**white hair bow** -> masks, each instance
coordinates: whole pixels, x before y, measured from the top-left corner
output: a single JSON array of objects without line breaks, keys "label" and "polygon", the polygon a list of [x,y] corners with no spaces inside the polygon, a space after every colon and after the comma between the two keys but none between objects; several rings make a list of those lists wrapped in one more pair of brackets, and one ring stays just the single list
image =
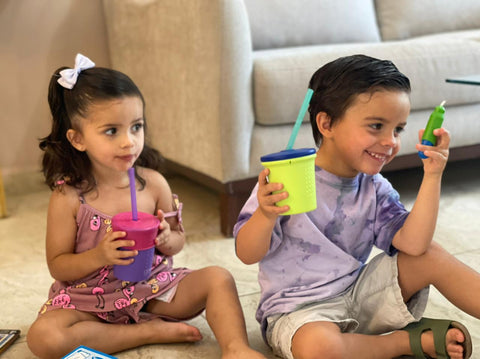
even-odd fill
[{"label": "white hair bow", "polygon": [[77,81],[78,76],[81,71],[94,67],[95,63],[85,56],[79,53],[75,57],[75,65],[74,69],[67,69],[63,70],[59,73],[61,77],[56,81],[65,88],[69,89],[73,88]]}]

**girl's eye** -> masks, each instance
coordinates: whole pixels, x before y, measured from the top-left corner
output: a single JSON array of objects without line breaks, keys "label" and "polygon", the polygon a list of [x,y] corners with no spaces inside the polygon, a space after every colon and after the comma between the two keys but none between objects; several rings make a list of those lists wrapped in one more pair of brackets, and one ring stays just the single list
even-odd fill
[{"label": "girl's eye", "polygon": [[382,124],[380,123],[373,123],[375,124],[370,124],[370,127],[375,130],[380,130],[382,128]]},{"label": "girl's eye", "polygon": [[395,129],[395,133],[398,135],[400,134],[404,131],[404,127],[398,127]]},{"label": "girl's eye", "polygon": [[140,131],[143,127],[143,123],[136,123],[138,124],[134,124],[132,128],[134,132],[136,132]]},{"label": "girl's eye", "polygon": [[116,128],[109,128],[111,129],[107,129],[105,132],[105,134],[110,136],[114,135],[117,131]]}]

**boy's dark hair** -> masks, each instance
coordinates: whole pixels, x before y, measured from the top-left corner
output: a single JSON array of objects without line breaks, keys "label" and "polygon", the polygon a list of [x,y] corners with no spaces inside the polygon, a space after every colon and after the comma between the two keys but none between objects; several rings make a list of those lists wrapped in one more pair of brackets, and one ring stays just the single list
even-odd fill
[{"label": "boy's dark hair", "polygon": [[[85,193],[95,188],[95,180],[91,172],[91,163],[85,152],[78,151],[71,145],[66,136],[68,130],[76,127],[75,118],[86,116],[91,105],[101,101],[107,101],[131,96],[141,98],[145,114],[145,101],[139,89],[128,76],[118,71],[106,68],[96,67],[84,70],[79,75],[76,83],[71,90],[63,87],[56,81],[60,78],[59,72],[67,68],[62,66],[54,72],[49,83],[48,100],[53,119],[51,133],[40,140],[39,146],[44,152],[42,163],[42,169],[46,183],[52,190],[56,185],[57,181],[64,180],[68,184],[80,189]],[[146,132],[146,121],[144,117],[145,146],[135,164],[160,171],[162,164],[162,157],[158,151],[147,145]],[[137,174],[137,178],[144,187],[146,181]]]},{"label": "boy's dark hair", "polygon": [[309,107],[310,119],[315,143],[319,146],[323,137],[317,127],[316,119],[318,112],[325,112],[330,118],[332,124],[342,117],[357,95],[364,93],[372,93],[379,90],[396,90],[410,93],[410,81],[405,75],[401,73],[391,61],[378,59],[363,55],[345,56],[326,64],[316,71],[312,77],[308,87],[314,91]]}]

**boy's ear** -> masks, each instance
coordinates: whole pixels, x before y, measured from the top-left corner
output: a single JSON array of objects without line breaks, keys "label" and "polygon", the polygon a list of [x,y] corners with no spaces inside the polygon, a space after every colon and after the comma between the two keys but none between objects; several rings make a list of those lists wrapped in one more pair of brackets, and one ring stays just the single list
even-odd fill
[{"label": "boy's ear", "polygon": [[85,146],[83,142],[83,138],[80,132],[77,131],[73,129],[68,129],[70,130],[67,130],[66,136],[68,140],[74,148],[81,152],[85,151]]},{"label": "boy's ear", "polygon": [[325,112],[319,112],[316,117],[316,120],[317,128],[324,138],[326,138],[330,137],[332,132],[331,123],[331,119],[329,115]]}]

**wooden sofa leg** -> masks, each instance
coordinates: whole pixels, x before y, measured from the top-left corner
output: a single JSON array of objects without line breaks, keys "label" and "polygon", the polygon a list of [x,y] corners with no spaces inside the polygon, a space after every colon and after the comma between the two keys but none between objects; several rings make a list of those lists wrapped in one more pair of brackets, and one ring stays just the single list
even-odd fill
[{"label": "wooden sofa leg", "polygon": [[251,178],[249,179],[226,183],[224,186],[224,190],[220,193],[220,209],[221,231],[224,236],[231,237],[233,234],[233,228],[236,222],[241,209],[250,195],[252,190],[255,185],[257,178]]},{"label": "wooden sofa leg", "polygon": [[233,234],[233,228],[237,220],[239,213],[249,195],[239,194],[231,194],[221,193],[220,198],[220,211],[221,231],[224,236],[231,237]]}]

